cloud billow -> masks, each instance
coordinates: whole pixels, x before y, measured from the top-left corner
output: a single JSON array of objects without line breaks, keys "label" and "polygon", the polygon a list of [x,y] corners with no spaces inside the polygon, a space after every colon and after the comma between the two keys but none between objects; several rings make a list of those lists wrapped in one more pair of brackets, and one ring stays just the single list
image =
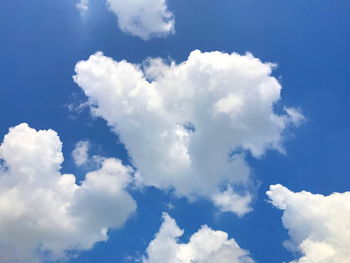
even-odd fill
[{"label": "cloud billow", "polygon": [[76,64],[74,80],[82,89],[88,98],[93,114],[104,119],[125,145],[131,158],[133,165],[138,169],[137,178],[141,184],[152,186],[165,190],[172,189],[175,194],[193,200],[199,197],[207,198],[223,211],[227,211],[242,215],[250,211],[253,195],[250,190],[254,184],[250,175],[250,169],[245,160],[245,154],[250,153],[257,159],[269,149],[282,150],[283,133],[289,125],[298,125],[304,117],[295,109],[286,107],[284,113],[278,114],[274,112],[274,106],[280,99],[281,87],[277,79],[270,75],[274,65],[270,63],[263,63],[251,54],[241,55],[234,53],[211,52],[203,53],[197,50],[191,53],[187,60],[180,64],[173,62],[169,64],[160,59],[149,59],[142,65],[135,65],[124,60],[119,62],[105,56],[100,52],[93,55],[87,60]]},{"label": "cloud billow", "polygon": [[10,129],[0,146],[0,158],[2,162],[0,168],[0,262],[5,263],[35,263],[47,260],[64,260],[77,251],[91,249],[96,242],[108,240],[107,230],[122,226],[136,209],[136,203],[130,195],[125,190],[131,179],[132,168],[124,166],[119,160],[113,158],[105,159],[101,162],[101,167],[86,174],[85,180],[78,184],[73,174],[60,174],[60,168],[63,161],[62,144],[56,132],[52,130],[34,130],[24,123]]},{"label": "cloud billow", "polygon": [[201,263],[254,263],[254,260],[250,257],[249,252],[239,247],[236,241],[228,238],[228,234],[222,231],[213,230],[204,224],[197,232],[192,235],[187,243],[180,243],[178,239],[185,233],[178,227],[174,219],[167,214],[163,213],[163,222],[158,233],[156,235],[154,239],[149,244],[146,250],[146,254],[142,259],[142,263],[194,263],[192,262]]},{"label": "cloud billow", "polygon": [[299,192],[293,192],[281,185],[272,185],[267,193],[272,204],[283,211],[282,221],[290,236],[290,240],[285,242],[285,246],[292,251],[297,252],[302,255],[297,259],[289,263],[348,263],[350,259],[350,196],[350,192],[340,193],[336,193],[326,196],[318,194],[314,194],[305,191]]}]

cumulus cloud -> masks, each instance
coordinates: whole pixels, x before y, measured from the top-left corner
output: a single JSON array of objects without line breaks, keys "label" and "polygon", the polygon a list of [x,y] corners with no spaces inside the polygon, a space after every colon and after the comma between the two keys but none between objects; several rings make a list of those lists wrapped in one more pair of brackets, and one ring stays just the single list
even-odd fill
[{"label": "cumulus cloud", "polygon": [[160,59],[149,59],[142,65],[131,64],[126,61],[115,61],[99,52],[91,56],[88,60],[79,62],[76,66],[74,80],[84,91],[94,115],[104,118],[126,147],[133,163],[139,172],[137,177],[140,183],[163,189],[172,189],[175,194],[192,199],[203,197],[213,201],[220,209],[242,215],[250,211],[252,181],[250,177],[250,170],[245,160],[245,155],[249,152],[255,157],[260,157],[269,149],[283,151],[282,143],[283,133],[289,125],[298,123],[302,115],[296,110],[286,107],[284,113],[278,114],[274,112],[275,105],[280,99],[281,87],[277,79],[270,75],[274,64],[264,63],[250,54],[242,55],[235,53],[229,54],[218,52],[203,53],[197,50],[192,52],[186,61],[180,64],[173,62],[168,64]]},{"label": "cumulus cloud", "polygon": [[129,1],[121,0],[107,0],[107,3],[110,9],[117,17],[119,26],[121,30],[135,36],[139,37],[144,40],[148,40],[153,37],[164,37],[175,32],[175,20],[173,15],[167,8],[167,0],[127,0]]},{"label": "cumulus cloud", "polygon": [[288,248],[301,254],[301,258],[291,261],[291,263],[345,263],[350,262],[350,192],[340,193],[334,193],[328,196],[318,194],[314,194],[304,191],[295,193],[280,185],[272,185],[267,193],[272,204],[283,211],[282,221],[284,226],[288,231],[291,239],[285,243]]},{"label": "cumulus cloud", "polygon": [[155,239],[151,241],[146,251],[147,255],[142,258],[142,263],[195,263],[252,263],[254,262],[249,256],[248,252],[240,248],[234,239],[228,239],[228,233],[213,230],[204,224],[198,231],[191,236],[188,243],[179,243],[178,239],[185,233],[178,227],[174,219],[167,214],[163,213],[163,222],[158,233],[156,234]]},{"label": "cumulus cloud", "polygon": [[125,190],[131,179],[132,168],[124,166],[119,160],[111,158],[104,160],[99,169],[86,174],[85,180],[78,184],[73,174],[60,174],[60,168],[63,161],[62,144],[56,132],[52,130],[36,130],[31,128],[26,124],[21,124],[10,129],[0,146],[0,262],[5,263],[30,263],[40,262],[46,259],[53,260],[60,260],[68,258],[67,253],[79,250],[90,249],[96,242],[108,240],[107,229],[120,227],[136,209],[136,203]]}]

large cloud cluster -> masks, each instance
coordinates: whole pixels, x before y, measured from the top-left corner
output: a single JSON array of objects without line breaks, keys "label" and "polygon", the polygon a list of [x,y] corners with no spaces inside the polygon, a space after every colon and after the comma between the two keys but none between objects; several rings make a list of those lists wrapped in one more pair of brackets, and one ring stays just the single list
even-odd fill
[{"label": "large cloud cluster", "polygon": [[0,147],[0,262],[5,263],[39,262],[44,259],[60,260],[67,258],[68,254],[78,250],[89,249],[97,242],[107,240],[107,232],[109,228],[120,227],[136,209],[136,203],[125,190],[130,181],[131,168],[122,165],[118,159],[105,159],[101,164],[100,169],[87,173],[84,181],[77,185],[75,176],[68,174],[60,174],[60,167],[63,161],[62,144],[56,132],[52,130],[43,130],[37,131],[31,128],[26,124],[21,124],[9,130]]},{"label": "large cloud cluster", "polygon": [[249,211],[252,196],[248,189],[251,187],[250,172],[243,155],[249,152],[255,157],[260,157],[268,148],[283,151],[281,143],[283,132],[289,124],[298,124],[303,116],[292,108],[286,108],[284,113],[278,114],[274,112],[274,106],[280,99],[281,85],[271,74],[273,64],[263,62],[249,54],[244,55],[215,52],[203,53],[197,50],[191,53],[187,61],[177,64],[173,62],[169,65],[160,59],[149,59],[141,66],[122,61],[117,62],[99,52],[91,56],[88,60],[79,62],[76,66],[75,82],[81,87],[87,96],[94,114],[105,119],[126,146],[133,163],[139,172],[138,178],[141,183],[164,189],[173,189],[177,195],[194,199],[199,196],[208,198],[224,211],[230,211],[242,215]]},{"label": "large cloud cluster", "polygon": [[314,194],[304,191],[295,193],[280,185],[273,185],[267,193],[273,205],[284,211],[282,219],[286,229],[288,229],[291,240],[285,243],[287,247],[302,254],[300,258],[290,263],[348,263],[350,259],[350,192],[340,193],[334,193],[328,196],[324,196],[319,194]]},{"label": "large cloud cluster", "polygon": [[192,262],[201,263],[252,263],[254,262],[250,257],[248,252],[240,248],[236,241],[233,239],[228,239],[227,233],[213,230],[207,226],[203,226],[195,233],[191,236],[188,243],[179,243],[177,239],[183,235],[184,231],[179,228],[174,220],[166,212],[163,216],[163,222],[158,233],[156,234],[155,239],[151,241],[146,251],[147,255],[142,259],[142,263],[194,263]]}]

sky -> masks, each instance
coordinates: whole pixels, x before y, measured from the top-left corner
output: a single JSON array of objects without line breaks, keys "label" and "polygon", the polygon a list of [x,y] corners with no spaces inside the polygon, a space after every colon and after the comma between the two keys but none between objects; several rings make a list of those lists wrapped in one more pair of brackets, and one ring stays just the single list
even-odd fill
[{"label": "sky", "polygon": [[350,80],[350,3],[345,0],[217,0],[126,0],[1,0],[0,5],[1,62],[0,86],[0,263],[94,263],[98,262],[189,263],[348,263],[350,259],[350,186],[348,174],[350,158],[350,92],[348,87]]}]

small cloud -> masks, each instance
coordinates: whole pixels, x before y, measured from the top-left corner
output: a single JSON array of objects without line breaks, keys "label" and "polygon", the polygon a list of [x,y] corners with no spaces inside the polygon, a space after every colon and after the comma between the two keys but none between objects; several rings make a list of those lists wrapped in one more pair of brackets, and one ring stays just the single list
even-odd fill
[{"label": "small cloud", "polygon": [[169,210],[173,210],[175,207],[175,205],[170,202],[169,201],[166,205],[166,208]]},{"label": "small cloud", "polygon": [[98,155],[94,155],[90,156],[89,152],[91,148],[91,144],[89,140],[81,140],[76,143],[71,155],[76,166],[85,168],[87,170],[95,169],[101,167],[102,163],[108,158]]},{"label": "small cloud", "polygon": [[301,125],[302,123],[306,121],[306,119],[304,115],[302,114],[301,110],[296,108],[292,108],[284,107],[284,110],[288,115],[290,119],[291,123],[292,123],[297,127]]},{"label": "small cloud", "polygon": [[76,7],[79,11],[82,14],[80,15],[85,15],[87,12],[89,8],[89,0],[80,0],[76,5]]},{"label": "small cloud", "polygon": [[89,151],[90,146],[90,142],[86,140],[82,140],[82,141],[77,142],[73,151],[72,150],[72,155],[74,162],[76,166],[81,166],[87,163],[89,159],[88,151]]},{"label": "small cloud", "polygon": [[175,33],[175,22],[174,15],[167,9],[167,0],[146,0],[136,1],[114,0],[107,0],[107,3],[110,10],[117,16],[119,28],[123,31],[135,36],[139,37],[144,40],[148,40],[154,37],[165,37],[171,34]]},{"label": "small cloud", "polygon": [[179,243],[179,238],[184,234],[184,230],[180,229],[175,220],[165,213],[163,215],[163,222],[158,233],[155,235],[155,239],[150,242],[145,255],[142,259],[142,263],[160,263],[169,262],[186,263],[190,262],[203,263],[230,263],[234,262],[239,263],[254,263],[254,260],[249,256],[249,252],[241,248],[234,239],[229,239],[227,232],[213,230],[204,224],[198,231],[191,236],[188,243]]}]

